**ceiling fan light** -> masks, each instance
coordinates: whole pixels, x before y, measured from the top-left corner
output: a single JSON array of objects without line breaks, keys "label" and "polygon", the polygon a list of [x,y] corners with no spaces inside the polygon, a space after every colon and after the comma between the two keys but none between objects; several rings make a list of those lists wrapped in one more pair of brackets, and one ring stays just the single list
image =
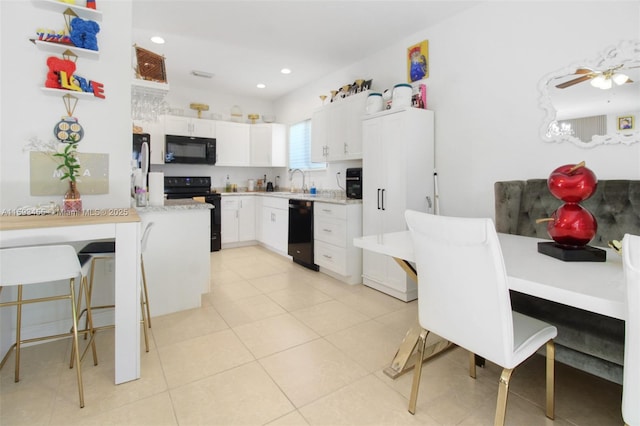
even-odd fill
[{"label": "ceiling fan light", "polygon": [[599,88],[604,88],[602,87],[605,82],[606,79],[605,78],[603,75],[599,75],[597,76],[591,80],[590,84],[594,87]]},{"label": "ceiling fan light", "polygon": [[612,79],[617,85],[621,85],[625,83],[629,80],[629,76],[628,76],[625,74],[620,73],[616,73],[612,78]]},{"label": "ceiling fan light", "polygon": [[613,84],[612,80],[609,78],[607,78],[601,83],[600,88],[603,90],[611,89]]}]

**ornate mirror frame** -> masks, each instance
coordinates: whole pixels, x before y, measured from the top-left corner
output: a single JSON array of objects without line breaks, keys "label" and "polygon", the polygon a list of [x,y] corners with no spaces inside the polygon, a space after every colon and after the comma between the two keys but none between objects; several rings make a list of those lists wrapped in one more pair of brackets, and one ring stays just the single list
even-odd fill
[{"label": "ornate mirror frame", "polygon": [[[554,93],[558,99],[559,90],[568,90],[572,88],[556,89],[555,85],[577,78],[576,69],[585,68],[598,71],[602,71],[623,65],[622,69],[626,70],[632,67],[634,72],[632,77],[633,83],[627,83],[622,86],[629,86],[637,95],[632,111],[640,112],[640,78],[636,76],[640,74],[640,40],[623,41],[617,46],[611,46],[604,50],[602,54],[593,59],[577,62],[548,74],[539,81],[538,88],[540,94],[539,105],[546,113],[540,129],[540,137],[547,142],[570,142],[582,148],[590,148],[604,144],[629,144],[640,142],[640,125],[636,122],[633,130],[627,131],[621,131],[613,126],[607,126],[607,131],[605,135],[594,135],[590,141],[584,141],[569,133],[564,131],[557,121],[558,115],[553,99]],[[609,91],[591,87],[589,81],[584,81],[579,85],[588,85],[596,94],[600,93],[603,97],[615,95],[615,85]],[[610,104],[612,99],[606,99],[605,103]],[[621,112],[616,115],[627,115]],[[603,115],[608,113],[604,112],[598,113]],[[617,114],[612,111],[608,114]],[[606,118],[611,123],[612,119]]]}]

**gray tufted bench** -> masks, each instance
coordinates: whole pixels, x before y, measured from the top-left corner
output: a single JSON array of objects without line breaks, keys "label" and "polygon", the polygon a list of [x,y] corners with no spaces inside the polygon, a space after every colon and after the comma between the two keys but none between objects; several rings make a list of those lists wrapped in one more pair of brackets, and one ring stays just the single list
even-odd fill
[{"label": "gray tufted bench", "polygon": [[[526,295],[516,292],[511,292],[512,308],[516,311],[541,319],[555,325],[559,329],[556,341],[556,360],[622,385],[622,371],[624,347],[624,321]],[[498,232],[549,239],[545,224],[536,224],[535,219],[548,217],[562,202],[551,195],[546,184],[546,179],[533,179],[525,181],[507,181],[495,183],[495,221]],[[596,217],[598,226],[597,234],[588,245],[606,247],[609,240],[621,240],[625,233],[640,235],[640,181],[630,180],[600,180],[594,195],[581,204]]]}]

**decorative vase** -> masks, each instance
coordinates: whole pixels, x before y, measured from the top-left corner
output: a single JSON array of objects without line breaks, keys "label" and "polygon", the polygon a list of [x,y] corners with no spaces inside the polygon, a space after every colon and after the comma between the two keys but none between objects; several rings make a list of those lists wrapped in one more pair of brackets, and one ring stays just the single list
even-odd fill
[{"label": "decorative vase", "polygon": [[68,213],[80,213],[82,210],[82,201],[81,196],[76,186],[76,182],[69,180],[69,188],[64,196],[63,205],[63,212]]}]

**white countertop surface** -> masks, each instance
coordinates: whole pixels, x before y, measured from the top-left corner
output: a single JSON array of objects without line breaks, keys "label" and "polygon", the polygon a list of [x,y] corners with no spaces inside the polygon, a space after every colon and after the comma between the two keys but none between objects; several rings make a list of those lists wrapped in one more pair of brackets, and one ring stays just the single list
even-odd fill
[{"label": "white countertop surface", "polygon": [[289,199],[293,199],[308,200],[312,201],[346,205],[349,204],[362,204],[362,199],[351,199],[335,197],[330,197],[319,195],[312,195],[308,193],[292,192],[267,192],[261,191],[259,192],[222,192],[221,196],[252,196],[250,195],[273,197]]}]

